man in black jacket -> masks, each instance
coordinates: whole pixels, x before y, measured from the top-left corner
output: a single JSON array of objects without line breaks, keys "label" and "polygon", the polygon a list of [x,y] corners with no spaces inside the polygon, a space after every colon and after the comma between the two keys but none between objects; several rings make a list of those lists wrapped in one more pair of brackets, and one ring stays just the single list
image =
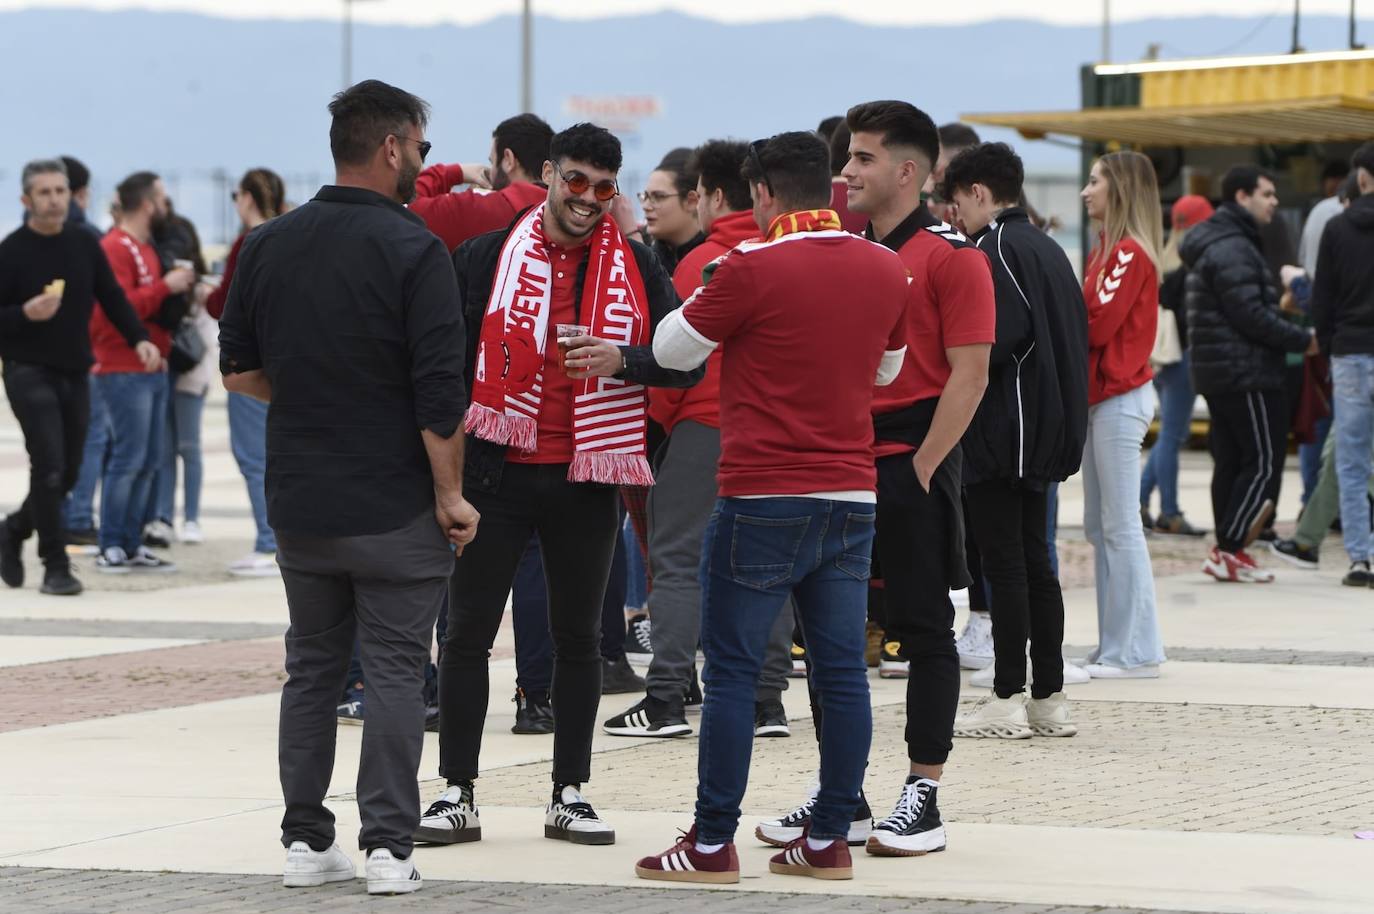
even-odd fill
[{"label": "man in black jacket", "polygon": [[[1025,210],[1017,206],[1025,176],[1021,159],[1003,142],[966,148],[947,165],[942,196],[955,203],[965,227],[992,265],[997,307],[996,341],[990,354],[988,387],[963,440],[963,476],[970,529],[983,558],[983,572],[991,586],[994,657],[993,693],[955,721],[955,736],[1014,738],[1027,735],[1070,736],[1076,733],[1062,688],[1064,609],[1060,584],[1051,567],[1047,528],[1047,486],[1075,474],[1081,462],[1087,428],[1087,326],[1080,288],[1063,249],[1031,223]],[[1025,697],[1027,637],[1034,674],[1030,701]]]},{"label": "man in black jacket", "polygon": [[1330,356],[1333,383],[1336,461],[1344,544],[1352,566],[1343,583],[1352,586],[1370,586],[1374,581],[1370,571],[1371,533],[1366,497],[1371,471],[1371,446],[1374,442],[1374,255],[1374,166],[1374,143],[1366,143],[1353,154],[1352,163],[1361,193],[1348,209],[1331,219],[1320,238],[1312,300],[1317,338],[1322,351]]},{"label": "man in black jacket", "polygon": [[[642,386],[688,387],[705,373],[660,368],[649,344],[653,327],[680,305],[670,278],[647,247],[623,238],[609,215],[622,158],[620,142],[604,128],[580,123],[554,136],[542,178],[549,196],[541,208],[524,211],[510,229],[485,234],[462,244],[453,256],[464,301],[468,336],[468,381],[473,394],[467,420],[466,491],[483,518],[483,536],[459,558],[450,584],[450,612],[440,674],[440,771],[449,785],[421,820],[416,840],[441,844],[479,840],[480,826],[473,796],[489,693],[488,660],[519,560],[533,534],[538,533],[549,593],[549,623],[555,646],[553,795],[547,809],[545,836],[585,844],[612,844],[615,834],[579,793],[588,777],[603,668],[600,648],[602,605],[619,528],[615,474],[643,457]],[[624,315],[636,289],[625,299],[604,284],[618,274],[641,280],[644,311],[626,340],[642,339],[642,345],[616,345],[586,332],[612,311]],[[594,481],[577,469],[596,461],[588,402],[612,406],[617,453],[600,452],[600,467],[615,466]],[[575,324],[583,331],[569,340],[554,337]],[[606,272],[588,268],[606,264],[608,247],[617,258]],[[504,399],[483,393],[494,385],[504,385]]]},{"label": "man in black jacket", "polygon": [[1273,580],[1273,574],[1258,567],[1245,551],[1273,515],[1288,428],[1283,388],[1284,352],[1314,352],[1317,347],[1311,333],[1283,319],[1279,312],[1279,293],[1260,246],[1260,226],[1271,223],[1278,201],[1272,177],[1252,165],[1234,166],[1222,179],[1223,204],[1210,219],[1196,227],[1184,241],[1179,254],[1187,268],[1186,301],[1194,389],[1207,400],[1210,417],[1209,445],[1215,463],[1211,491],[1217,541],[1202,570],[1219,581],[1266,583]]}]

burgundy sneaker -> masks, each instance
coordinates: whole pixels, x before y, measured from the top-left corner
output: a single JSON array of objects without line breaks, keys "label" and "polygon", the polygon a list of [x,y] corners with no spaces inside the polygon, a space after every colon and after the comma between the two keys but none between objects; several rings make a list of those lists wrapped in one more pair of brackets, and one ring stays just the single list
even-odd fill
[{"label": "burgundy sneaker", "polygon": [[808,838],[804,835],[785,846],[783,851],[770,859],[769,868],[772,873],[787,875],[806,876],[830,880],[845,880],[853,878],[852,860],[846,841],[835,840],[822,850],[812,850],[807,843]]},{"label": "burgundy sneaker", "polygon": [[696,851],[697,831],[694,824],[673,846],[659,855],[642,858],[634,868],[638,877],[654,880],[718,884],[732,884],[740,882],[740,871],[738,857],[733,843],[726,844],[714,853],[709,854]]}]

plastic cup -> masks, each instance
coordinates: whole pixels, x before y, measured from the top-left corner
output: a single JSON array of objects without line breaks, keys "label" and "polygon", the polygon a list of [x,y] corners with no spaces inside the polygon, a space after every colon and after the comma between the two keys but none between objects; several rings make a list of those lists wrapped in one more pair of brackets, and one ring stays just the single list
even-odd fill
[{"label": "plastic cup", "polygon": [[590,327],[584,325],[568,324],[556,324],[556,337],[557,351],[556,356],[558,369],[566,374],[570,373],[565,362],[569,342],[572,338],[590,335]]}]

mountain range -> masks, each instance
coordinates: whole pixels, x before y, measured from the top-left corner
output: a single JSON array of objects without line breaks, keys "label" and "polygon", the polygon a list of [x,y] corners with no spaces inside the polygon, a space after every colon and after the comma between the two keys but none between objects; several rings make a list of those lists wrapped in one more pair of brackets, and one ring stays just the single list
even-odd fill
[{"label": "mountain range", "polygon": [[[79,156],[96,172],[96,197],[106,199],[113,184],[130,171],[148,167],[164,174],[181,210],[206,227],[207,242],[234,230],[226,185],[247,167],[266,164],[287,176],[293,198],[303,199],[330,175],[326,103],[341,86],[341,27],[337,21],[225,20],[193,14],[31,9],[0,14],[0,181],[18,191],[17,173],[27,159],[61,152]],[[1080,66],[1099,54],[1100,31],[1010,19],[966,26],[880,28],[827,17],[751,25],[728,25],[671,13],[587,21],[535,20],[534,108],[558,127],[572,121],[567,99],[624,95],[653,98],[659,111],[626,138],[625,184],[633,189],[667,149],[716,136],[756,137],[808,127],[860,100],[890,96],[912,100],[942,122],[968,112],[1077,108]],[[484,160],[494,124],[518,108],[519,21],[503,17],[470,27],[354,25],[353,78],[376,77],[417,92],[433,104],[431,162]],[[1140,58],[1154,44],[1163,57],[1285,52],[1289,47],[1291,21],[1285,13],[1266,17],[1150,20],[1117,24],[1111,37],[1119,60]],[[1017,142],[1032,172],[1076,173],[1078,156],[1069,148],[987,132]],[[1303,21],[1303,44],[1312,49],[1345,47],[1345,19],[1313,16]],[[1374,34],[1374,22],[1362,21],[1361,33]]]}]

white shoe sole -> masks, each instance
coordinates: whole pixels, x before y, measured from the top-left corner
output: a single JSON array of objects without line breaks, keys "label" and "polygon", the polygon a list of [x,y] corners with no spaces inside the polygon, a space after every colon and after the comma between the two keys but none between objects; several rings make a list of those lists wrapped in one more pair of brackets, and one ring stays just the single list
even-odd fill
[{"label": "white shoe sole", "polygon": [[989,722],[980,724],[966,726],[962,727],[956,723],[953,732],[953,737],[970,738],[1003,739],[1013,740],[1028,739],[1034,735],[1030,727],[1007,722]]},{"label": "white shoe sole", "polygon": [[369,879],[367,889],[368,895],[396,895],[414,893],[423,887],[423,881],[418,879],[414,880],[408,879],[391,879],[379,880]]},{"label": "white shoe sole", "polygon": [[[772,826],[766,823],[760,823],[755,829],[755,837],[763,843],[776,847],[784,847],[803,835],[803,829],[799,827]],[[851,823],[846,842],[850,846],[864,846],[873,832],[873,822],[870,818]]]},{"label": "white shoe sole", "polygon": [[880,661],[879,666],[879,677],[883,679],[909,679],[909,664],[905,663],[898,663],[890,661]]},{"label": "white shoe sole", "polygon": [[642,653],[626,652],[625,656],[628,662],[637,665],[647,665],[651,664],[654,656],[652,653]]},{"label": "white shoe sole", "polygon": [[776,724],[757,727],[754,732],[755,737],[791,737],[789,726],[785,724]]},{"label": "white shoe sole", "polygon": [[875,829],[866,844],[866,850],[869,855],[899,857],[920,856],[930,853],[943,852],[946,848],[945,828],[941,827],[915,836],[899,836],[892,832]]},{"label": "white shoe sole", "polygon": [[351,880],[356,878],[356,871],[350,867],[349,869],[323,872],[315,872],[285,873],[283,877],[283,885],[287,888],[296,888],[317,887],[327,883]]},{"label": "white shoe sole", "polygon": [[131,569],[126,566],[119,566],[113,567],[96,565],[96,571],[101,574],[116,575],[125,575],[131,573]]},{"label": "white shoe sole", "polygon": [[623,737],[654,738],[669,738],[692,735],[693,730],[690,724],[682,723],[680,724],[671,724],[652,730],[648,728],[635,726],[615,727],[603,724],[603,731],[609,735]]},{"label": "white shoe sole", "polygon": [[960,668],[968,670],[982,670],[995,661],[993,655],[976,655],[960,653],[959,658]]},{"label": "white shoe sole", "polygon": [[1078,728],[1073,723],[1043,722],[1031,721],[1030,728],[1035,736],[1046,737],[1071,737],[1077,734]]}]

